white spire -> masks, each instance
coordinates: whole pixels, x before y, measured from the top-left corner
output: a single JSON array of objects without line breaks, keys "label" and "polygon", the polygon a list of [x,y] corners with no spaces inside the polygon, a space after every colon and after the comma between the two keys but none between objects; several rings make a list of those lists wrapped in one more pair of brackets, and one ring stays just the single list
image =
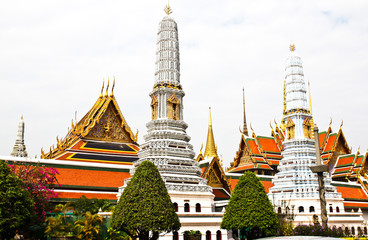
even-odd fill
[{"label": "white spire", "polygon": [[180,69],[179,50],[179,46],[177,24],[173,19],[168,16],[165,16],[159,25],[157,42],[156,61],[155,84],[163,84],[167,83],[176,85],[180,85]]},{"label": "white spire", "polygon": [[28,155],[27,150],[26,152],[26,147],[24,143],[24,132],[25,124],[22,116],[18,126],[17,138],[11,154],[11,156],[20,157],[27,157]]},{"label": "white spire", "polygon": [[286,60],[285,75],[285,84],[286,90],[285,88],[286,100],[286,115],[294,112],[299,110],[301,111],[305,111],[309,114],[309,108],[307,98],[307,93],[304,79],[303,68],[301,59],[295,52],[295,46],[293,43],[290,47],[291,52]]}]

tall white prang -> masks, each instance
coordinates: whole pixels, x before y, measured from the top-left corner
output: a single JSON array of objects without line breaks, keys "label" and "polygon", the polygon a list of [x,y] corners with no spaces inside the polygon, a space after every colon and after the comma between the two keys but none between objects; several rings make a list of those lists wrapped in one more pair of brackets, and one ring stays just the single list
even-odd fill
[{"label": "tall white prang", "polygon": [[[187,230],[200,230],[203,235],[207,234],[220,234],[223,240],[227,239],[227,231],[220,229],[223,212],[215,212],[214,195],[212,191],[212,187],[207,185],[207,180],[201,177],[202,170],[195,158],[193,147],[189,142],[191,138],[186,132],[188,125],[183,119],[183,98],[185,94],[180,83],[180,61],[178,31],[177,23],[169,15],[171,11],[168,5],[165,10],[166,15],[159,24],[157,36],[156,65],[154,85],[152,90],[149,95],[151,99],[150,107],[152,112],[151,119],[147,124],[147,133],[144,137],[145,142],[140,145],[141,149],[138,153],[139,160],[135,161],[130,172],[132,177],[137,167],[143,162],[147,160],[153,162],[157,167],[165,183],[169,194],[179,217],[182,227],[179,231],[161,236],[159,238],[170,239],[177,238],[182,239],[183,232]],[[130,179],[126,179],[124,186],[119,188],[119,199],[126,185],[129,183]]]},{"label": "tall white prang", "polygon": [[[284,147],[282,154],[283,157],[278,167],[278,171],[273,180],[274,186],[269,189],[269,197],[277,212],[286,214],[293,219],[295,224],[309,224],[313,223],[313,215],[320,216],[321,213],[318,188],[319,190],[317,175],[310,170],[310,167],[316,165],[316,157],[315,142],[313,134],[313,119],[307,97],[307,91],[305,83],[302,63],[301,59],[295,52],[295,45],[290,45],[291,54],[286,59],[284,90],[284,111],[282,121],[286,139],[283,143]],[[327,205],[330,214],[338,212],[339,218],[330,217],[329,224],[336,224],[344,214],[343,197],[337,192],[335,187],[331,185],[331,179],[326,172],[324,176]],[[361,213],[350,217],[351,221],[346,224],[355,224],[361,220]]]},{"label": "tall white prang", "polygon": [[24,142],[24,136],[25,124],[22,116],[20,121],[18,125],[17,137],[12,151],[10,155],[16,157],[27,157],[28,155],[27,151],[26,150],[26,146]]}]

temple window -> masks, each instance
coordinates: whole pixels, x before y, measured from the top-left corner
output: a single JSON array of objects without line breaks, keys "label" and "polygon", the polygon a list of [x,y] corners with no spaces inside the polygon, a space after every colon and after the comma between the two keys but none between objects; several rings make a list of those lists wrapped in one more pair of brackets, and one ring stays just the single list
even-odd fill
[{"label": "temple window", "polygon": [[176,212],[178,212],[178,205],[175,201],[175,203],[173,203],[175,211]]},{"label": "temple window", "polygon": [[333,207],[331,206],[330,205],[329,210],[332,214],[333,210]]},{"label": "temple window", "polygon": [[190,212],[190,208],[189,203],[185,203],[184,206],[184,212]]},{"label": "temple window", "polygon": [[176,231],[174,231],[173,234],[173,240],[179,240],[178,232]]},{"label": "temple window", "polygon": [[222,240],[222,235],[220,230],[219,229],[216,233],[216,240]]},{"label": "temple window", "polygon": [[201,212],[201,204],[199,203],[197,203],[195,208],[196,210],[196,212]]},{"label": "temple window", "polygon": [[299,208],[299,213],[300,213],[304,212],[304,208],[305,207],[301,206]]},{"label": "temple window", "polygon": [[314,206],[310,206],[309,211],[310,212],[315,212]]},{"label": "temple window", "polygon": [[340,211],[339,212],[339,207],[336,207],[336,212],[339,213]]},{"label": "temple window", "polygon": [[206,240],[211,240],[211,233],[208,229],[208,231],[206,231]]}]

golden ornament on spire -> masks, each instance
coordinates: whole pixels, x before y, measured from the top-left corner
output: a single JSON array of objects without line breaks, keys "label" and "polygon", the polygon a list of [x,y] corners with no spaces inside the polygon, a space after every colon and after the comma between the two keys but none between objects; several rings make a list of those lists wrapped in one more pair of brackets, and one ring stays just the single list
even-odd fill
[{"label": "golden ornament on spire", "polygon": [[308,80],[308,87],[309,97],[310,113],[312,116],[310,120],[311,126],[311,136],[313,140],[314,138],[314,123],[312,109],[311,93],[310,88],[310,83]]},{"label": "golden ornament on spire", "polygon": [[212,127],[211,110],[211,108],[209,108],[209,122],[208,131],[206,147],[204,154],[204,157],[217,157],[217,151],[215,143],[214,138]]},{"label": "golden ornament on spire", "polygon": [[108,77],[108,81],[105,94],[105,97],[109,96],[108,95],[109,82],[109,78]]},{"label": "golden ornament on spire", "polygon": [[168,15],[170,15],[172,13],[172,9],[170,8],[169,3],[168,3],[164,9],[165,13]]},{"label": "golden ornament on spire", "polygon": [[289,47],[290,49],[290,51],[294,52],[295,50],[295,45],[293,43],[289,45],[291,46]]},{"label": "golden ornament on spire", "polygon": [[103,85],[102,85],[100,97],[102,98],[103,97],[104,83],[104,78],[103,80]]},{"label": "golden ornament on spire", "polygon": [[114,76],[112,89],[111,90],[111,96],[113,96],[113,92],[115,85],[115,76]]}]

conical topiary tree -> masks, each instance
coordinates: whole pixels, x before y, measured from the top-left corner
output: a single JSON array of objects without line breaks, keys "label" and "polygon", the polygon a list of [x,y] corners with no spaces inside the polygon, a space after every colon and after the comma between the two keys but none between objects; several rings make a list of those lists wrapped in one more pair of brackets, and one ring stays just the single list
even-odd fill
[{"label": "conical topiary tree", "polygon": [[241,176],[232,194],[228,205],[226,208],[224,216],[221,224],[221,228],[236,230],[240,230],[241,238],[247,237],[248,240],[255,234],[259,235],[259,234],[268,236],[273,235],[276,233],[278,222],[277,216],[261,182],[257,176],[252,172],[245,172],[243,176]]},{"label": "conical topiary tree", "polygon": [[165,185],[156,166],[151,161],[143,161],[136,170],[131,180],[127,185],[123,192],[119,201],[113,213],[112,220],[112,227],[117,230],[123,230],[134,239],[138,237],[142,240],[151,239],[158,239],[158,233],[179,230],[181,226],[170,197],[168,193]]}]

